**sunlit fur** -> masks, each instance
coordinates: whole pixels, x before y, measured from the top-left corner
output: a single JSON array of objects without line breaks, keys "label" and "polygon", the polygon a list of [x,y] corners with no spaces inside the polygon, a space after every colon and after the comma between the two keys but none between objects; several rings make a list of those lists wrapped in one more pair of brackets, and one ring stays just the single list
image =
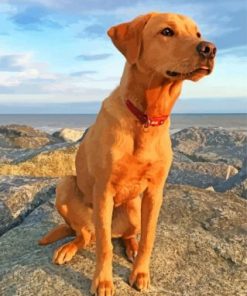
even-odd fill
[{"label": "sunlit fur", "polygon": [[[203,66],[206,66],[212,71],[214,63],[214,59],[202,59],[197,53],[196,48],[199,42],[202,41],[202,37],[196,33],[201,32],[193,20],[183,15],[171,14],[155,14],[155,17],[150,18],[143,32],[143,44],[142,46],[143,50],[139,62],[143,67],[144,64],[146,70],[154,71],[172,80],[178,79],[179,78],[172,78],[166,75],[166,71],[172,71],[185,74],[179,79],[187,79],[196,81],[203,77],[206,74],[185,75]],[[171,28],[174,32],[174,36],[170,37],[163,36],[160,31],[167,27]]]}]

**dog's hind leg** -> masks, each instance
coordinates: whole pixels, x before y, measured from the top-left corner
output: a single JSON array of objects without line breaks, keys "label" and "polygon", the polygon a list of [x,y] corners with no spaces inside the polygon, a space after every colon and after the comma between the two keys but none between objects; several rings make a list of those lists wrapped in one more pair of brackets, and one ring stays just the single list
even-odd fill
[{"label": "dog's hind leg", "polygon": [[140,215],[141,211],[141,197],[139,196],[129,201],[114,209],[112,225],[112,231],[113,237],[121,237],[125,247],[125,252],[129,261],[134,262],[136,256],[138,252],[138,242],[136,237],[139,232],[140,234],[141,224],[141,219]]},{"label": "dog's hind leg", "polygon": [[56,241],[66,237],[69,236],[73,236],[75,235],[75,231],[69,226],[66,224],[61,224],[52,230],[42,238],[38,241],[39,245],[45,245],[50,244]]},{"label": "dog's hind leg", "polygon": [[132,262],[133,263],[137,255],[138,251],[138,242],[136,236],[134,236],[130,238],[122,238],[125,248],[125,250],[128,260]]},{"label": "dog's hind leg", "polygon": [[57,227],[42,238],[38,243],[42,245],[48,244],[68,236],[76,236],[73,240],[68,242],[55,250],[53,257],[53,262],[57,264],[62,264],[71,260],[78,250],[86,247],[94,238],[93,209],[84,203],[84,196],[77,186],[76,176],[65,176],[57,186],[56,193],[56,203],[55,203],[57,210],[65,222],[65,223]]},{"label": "dog's hind leg", "polygon": [[55,251],[53,257],[53,263],[59,264],[60,265],[65,263],[71,260],[80,248],[81,249],[85,248],[86,246],[90,244],[92,236],[91,232],[84,228],[80,230],[80,234],[73,240],[63,245],[57,249]]}]

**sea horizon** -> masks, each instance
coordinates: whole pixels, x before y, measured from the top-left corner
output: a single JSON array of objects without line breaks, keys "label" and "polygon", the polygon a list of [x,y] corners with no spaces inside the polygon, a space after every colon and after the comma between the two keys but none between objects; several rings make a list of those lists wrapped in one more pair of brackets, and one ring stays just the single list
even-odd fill
[{"label": "sea horizon", "polygon": [[[97,115],[96,113],[86,114],[37,114],[15,114],[0,114],[0,125],[5,125],[16,124],[32,126],[34,128],[42,130],[47,132],[52,133],[63,128],[84,129],[90,126],[95,120]],[[247,132],[247,113],[173,113],[171,116],[171,125],[170,129],[172,133],[188,127],[218,127],[233,130]]]},{"label": "sea horizon", "polygon": [[[48,102],[42,102],[33,100],[32,102],[27,99],[24,99],[24,102],[2,102],[0,97],[0,114],[72,114],[96,114],[100,109],[103,101],[86,101],[78,102],[72,101],[56,102],[52,101]],[[204,98],[202,97],[197,99],[195,98],[182,98],[177,101],[175,105],[173,110],[173,114],[238,114],[247,113],[247,97],[226,98]]]},{"label": "sea horizon", "polygon": [[[247,112],[214,112],[216,113],[208,112],[194,112],[188,113],[190,112],[183,113],[177,112],[173,112],[172,115],[197,115],[201,114],[210,115],[247,115]],[[97,115],[98,113],[99,112],[93,113],[1,113],[0,111],[0,116],[3,115]]]}]

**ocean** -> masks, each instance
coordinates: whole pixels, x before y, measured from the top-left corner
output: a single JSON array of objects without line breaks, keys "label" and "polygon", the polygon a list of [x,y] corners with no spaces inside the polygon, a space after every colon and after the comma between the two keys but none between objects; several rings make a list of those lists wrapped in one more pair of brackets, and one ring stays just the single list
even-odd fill
[{"label": "ocean", "polygon": [[[95,120],[97,114],[54,114],[56,115],[48,114],[47,115],[37,114],[20,115],[8,114],[0,115],[0,125],[18,124],[22,124],[31,126],[47,132],[51,133],[65,127],[69,128],[84,129],[92,124]],[[200,127],[220,127],[232,130],[236,130],[241,131],[247,133],[247,114],[173,114],[171,118],[171,134],[182,129],[193,126]]]}]

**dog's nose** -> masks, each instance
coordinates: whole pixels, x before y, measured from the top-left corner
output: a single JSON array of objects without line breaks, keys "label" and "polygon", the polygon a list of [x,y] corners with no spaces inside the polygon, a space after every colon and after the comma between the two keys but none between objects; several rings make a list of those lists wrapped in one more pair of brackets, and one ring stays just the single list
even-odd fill
[{"label": "dog's nose", "polygon": [[215,45],[214,44],[210,42],[203,41],[198,44],[197,48],[196,48],[201,57],[207,58],[211,58],[211,59],[215,57],[216,53],[216,49],[217,50]]}]

